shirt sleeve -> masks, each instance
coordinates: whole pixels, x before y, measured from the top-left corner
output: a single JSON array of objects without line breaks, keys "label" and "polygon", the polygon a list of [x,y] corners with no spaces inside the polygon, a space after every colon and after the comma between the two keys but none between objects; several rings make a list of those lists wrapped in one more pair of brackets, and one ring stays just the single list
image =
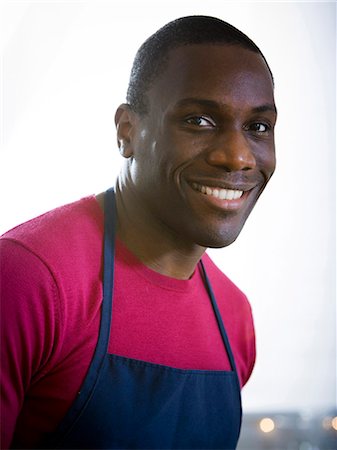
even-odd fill
[{"label": "shirt sleeve", "polygon": [[16,424],[25,396],[31,384],[41,376],[55,354],[56,345],[60,334],[59,329],[60,318],[58,308],[58,290],[52,274],[47,265],[35,254],[20,243],[10,239],[0,239],[0,246],[1,327],[0,331],[1,359],[1,370],[0,374],[1,398],[0,410],[1,414],[1,448],[5,449],[9,447],[12,440]]},{"label": "shirt sleeve", "polygon": [[251,307],[247,299],[247,311],[246,326],[244,334],[244,338],[246,343],[245,347],[246,349],[246,359],[247,363],[245,367],[244,373],[242,375],[242,388],[246,384],[250,377],[253,371],[255,365],[256,357],[256,340],[254,322]]}]

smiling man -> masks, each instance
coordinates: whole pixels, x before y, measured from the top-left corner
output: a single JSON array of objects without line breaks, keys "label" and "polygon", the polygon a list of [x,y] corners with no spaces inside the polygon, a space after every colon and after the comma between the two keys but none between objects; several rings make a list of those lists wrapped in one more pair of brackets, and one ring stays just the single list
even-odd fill
[{"label": "smiling man", "polygon": [[271,72],[261,52],[247,36],[220,19],[193,15],[170,22],[147,40],[137,53],[131,75],[126,103],[117,108],[116,119],[118,146],[126,161],[114,188],[55,210],[7,232],[1,239],[1,253],[6,263],[2,268],[3,297],[2,302],[2,391],[3,447],[35,448],[236,449],[241,424],[240,390],[251,374],[255,359],[254,329],[249,303],[244,295],[212,262],[205,252],[208,247],[225,247],[236,239],[275,168],[274,135],[276,116]]}]

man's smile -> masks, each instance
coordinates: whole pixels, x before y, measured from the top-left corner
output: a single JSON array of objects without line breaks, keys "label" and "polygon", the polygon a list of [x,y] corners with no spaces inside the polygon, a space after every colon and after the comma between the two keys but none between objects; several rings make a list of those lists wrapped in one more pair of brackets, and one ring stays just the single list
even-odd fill
[{"label": "man's smile", "polygon": [[254,187],[244,188],[240,189],[239,187],[235,188],[233,187],[229,188],[225,188],[221,186],[217,186],[212,183],[212,186],[208,184],[204,184],[193,182],[188,184],[194,192],[202,196],[206,202],[214,207],[224,210],[231,211],[236,211],[242,208],[251,192]]},{"label": "man's smile", "polygon": [[215,188],[208,186],[201,185],[196,183],[192,183],[192,188],[204,194],[212,196],[220,199],[221,200],[235,200],[239,198],[243,195],[243,191],[241,190],[231,189]]}]

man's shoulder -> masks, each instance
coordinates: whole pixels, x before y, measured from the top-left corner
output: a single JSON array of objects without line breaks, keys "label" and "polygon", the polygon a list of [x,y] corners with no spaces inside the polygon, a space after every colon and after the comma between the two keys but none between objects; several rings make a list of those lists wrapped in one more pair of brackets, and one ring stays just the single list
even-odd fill
[{"label": "man's shoulder", "polygon": [[255,339],[254,324],[251,306],[248,299],[235,283],[228,278],[213,262],[208,255],[204,255],[203,260],[219,309],[234,353],[241,386],[245,384],[249,378],[253,369],[255,361]]},{"label": "man's shoulder", "polygon": [[[55,231],[63,234],[64,230],[66,229],[70,230],[75,229],[84,222],[89,222],[95,219],[99,219],[100,214],[103,214],[94,196],[89,196],[81,199],[58,207],[46,212],[23,223],[16,226],[3,234],[0,238],[24,240],[37,234],[50,234]],[[60,231],[60,226],[62,227]]]},{"label": "man's shoulder", "polygon": [[247,300],[246,296],[236,284],[216,265],[207,253],[203,257],[203,262],[208,275],[211,281],[212,287],[219,290],[226,291],[226,295],[232,295]]},{"label": "man's shoulder", "polygon": [[80,249],[83,245],[88,246],[99,236],[101,238],[103,231],[103,213],[94,196],[88,196],[77,201],[58,207],[13,228],[1,236],[1,240],[9,241],[15,245],[19,245],[36,254],[42,257],[53,256],[62,258],[62,255],[72,249],[75,251]]}]

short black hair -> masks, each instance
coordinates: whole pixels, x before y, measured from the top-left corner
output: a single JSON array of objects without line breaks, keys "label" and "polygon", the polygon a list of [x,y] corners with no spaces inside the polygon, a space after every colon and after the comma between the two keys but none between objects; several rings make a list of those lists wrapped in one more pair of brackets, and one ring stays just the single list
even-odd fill
[{"label": "short black hair", "polygon": [[206,16],[196,15],[179,18],[165,25],[147,39],[138,50],[132,68],[127,94],[127,100],[132,110],[139,114],[145,114],[147,111],[147,100],[146,95],[155,79],[161,74],[168,60],[168,55],[169,51],[175,48],[187,45],[198,44],[223,44],[236,45],[252,51],[261,55],[265,62],[273,80],[272,73],[264,56],[258,47],[251,39],[238,29],[223,20],[214,17]]}]

